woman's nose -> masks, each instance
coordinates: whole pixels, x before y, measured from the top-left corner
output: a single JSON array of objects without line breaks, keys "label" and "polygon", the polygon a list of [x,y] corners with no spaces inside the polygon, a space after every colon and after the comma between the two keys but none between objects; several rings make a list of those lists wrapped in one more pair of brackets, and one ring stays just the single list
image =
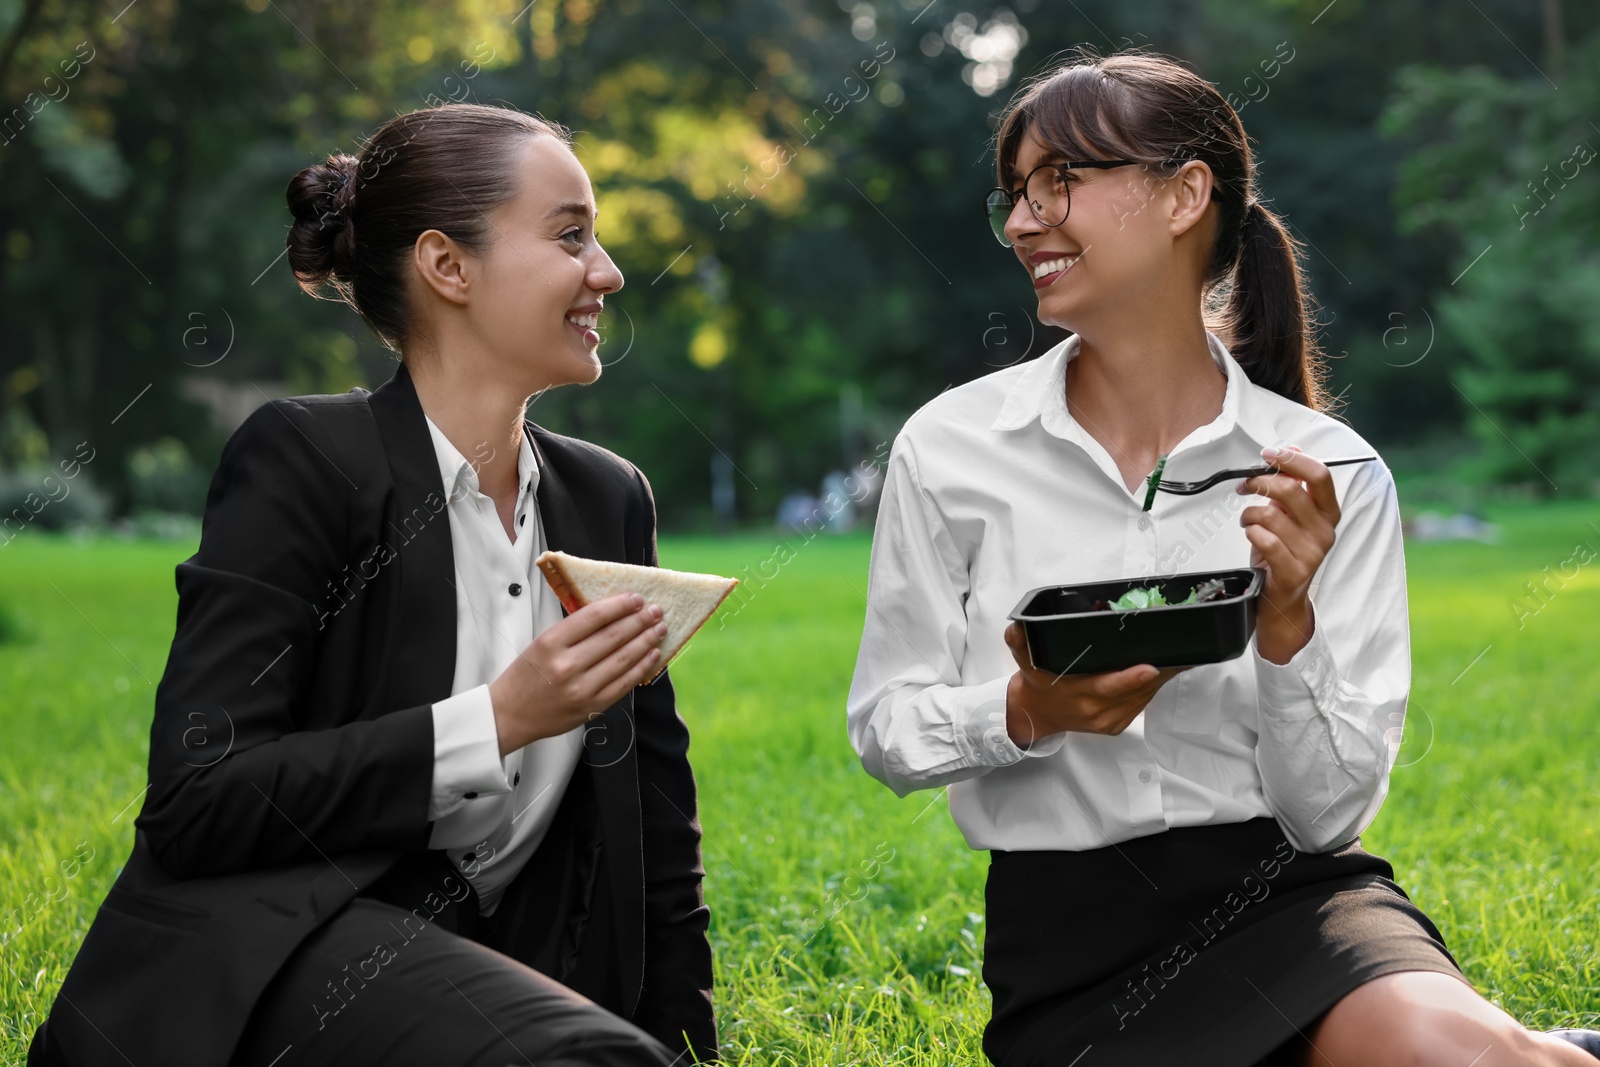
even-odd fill
[{"label": "woman's nose", "polygon": [[1015,245],[1021,238],[1027,235],[1041,232],[1044,228],[1037,218],[1024,197],[1019,196],[1014,205],[1005,225],[1005,231],[1009,240]]},{"label": "woman's nose", "polygon": [[606,252],[601,248],[596,262],[592,265],[587,278],[588,287],[600,293],[612,293],[622,289],[624,282],[623,275]]}]

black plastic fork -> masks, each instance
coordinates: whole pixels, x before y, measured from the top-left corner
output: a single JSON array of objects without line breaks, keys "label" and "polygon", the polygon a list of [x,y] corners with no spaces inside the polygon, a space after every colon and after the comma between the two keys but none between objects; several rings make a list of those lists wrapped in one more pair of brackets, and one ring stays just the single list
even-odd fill
[{"label": "black plastic fork", "polygon": [[[1224,470],[1198,481],[1180,481],[1163,479],[1155,482],[1147,496],[1146,511],[1153,501],[1155,489],[1178,495],[1194,495],[1207,490],[1224,481],[1239,478],[1247,478],[1277,473],[1280,468],[1270,465],[1262,465],[1254,467]],[[1321,461],[1328,467],[1377,460],[1377,456],[1366,456]],[[1159,465],[1164,468],[1164,462]]]}]

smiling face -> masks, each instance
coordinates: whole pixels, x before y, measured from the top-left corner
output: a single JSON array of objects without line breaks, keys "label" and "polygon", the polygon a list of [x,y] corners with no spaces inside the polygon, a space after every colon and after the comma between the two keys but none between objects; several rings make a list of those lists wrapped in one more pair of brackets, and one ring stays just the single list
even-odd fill
[{"label": "smiling face", "polygon": [[470,273],[470,294],[464,305],[471,334],[493,357],[496,370],[526,384],[529,394],[553,385],[591,383],[601,375],[599,322],[605,296],[621,289],[624,278],[596,239],[594,195],[588,176],[571,151],[552,136],[528,137],[515,167],[521,183],[518,194],[489,213],[490,243]]},{"label": "smiling face", "polygon": [[[1204,177],[1205,189],[1184,194],[1195,167],[1205,169],[1204,163],[1189,163],[1173,177],[1162,179],[1155,168],[1133,165],[1107,169],[1075,169],[1064,173],[1071,207],[1064,221],[1053,227],[1041,223],[1023,196],[1018,198],[1004,230],[1036,290],[1039,321],[1082,333],[1124,316],[1132,315],[1198,287],[1197,267],[1204,262],[1190,248],[1209,249],[1209,236],[1203,232],[1216,212],[1203,208],[1209,192],[1209,170]],[[1007,185],[1016,190],[1040,164],[1067,161],[1066,157],[1039,141],[1031,125],[1020,141]],[[1076,156],[1076,160],[1116,157]],[[1039,184],[1048,171],[1034,179]]]}]

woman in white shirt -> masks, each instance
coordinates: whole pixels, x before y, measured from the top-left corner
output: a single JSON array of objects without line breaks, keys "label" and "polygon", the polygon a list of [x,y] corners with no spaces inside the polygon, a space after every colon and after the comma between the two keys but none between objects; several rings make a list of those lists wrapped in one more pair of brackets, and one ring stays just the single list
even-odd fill
[{"label": "woman in white shirt", "polygon": [[[1434,926],[1357,838],[1381,807],[1402,727],[1411,675],[1403,548],[1394,480],[1381,461],[1328,467],[1320,459],[1375,454],[1354,430],[1323,413],[1328,402],[1293,238],[1257,196],[1252,155],[1237,115],[1213,86],[1175,62],[1145,53],[1081,58],[1025,86],[1004,112],[997,135],[998,188],[987,201],[992,225],[1035,284],[1039,318],[1075,335],[1039,358],[944,392],[908,420],[892,448],[873,546],[866,624],[848,703],[850,737],[867,770],[899,793],[941,786],[970,847],[991,850],[984,976],[995,998],[984,1051],[1000,1065],[1221,1064],[1582,1064],[1600,1040],[1592,1031],[1532,1034],[1470,987]],[[1036,669],[1010,612],[1031,588],[1245,567],[1266,569],[1254,636],[1243,656],[1206,666],[1058,675]],[[1168,479],[1202,479],[1217,470],[1273,463],[1280,472],[1193,496],[1159,494],[1145,511],[1146,478],[1164,453]]]}]

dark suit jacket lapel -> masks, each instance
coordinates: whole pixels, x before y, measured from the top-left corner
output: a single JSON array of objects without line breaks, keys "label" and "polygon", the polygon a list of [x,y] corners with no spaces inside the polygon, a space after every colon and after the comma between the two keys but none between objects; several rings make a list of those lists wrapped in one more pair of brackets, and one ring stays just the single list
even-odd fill
[{"label": "dark suit jacket lapel", "polygon": [[395,552],[390,566],[399,582],[398,601],[388,620],[383,708],[391,710],[439,700],[451,695],[455,673],[456,623],[455,571],[445,492],[432,440],[410,375],[402,363],[391,379],[371,394],[369,401],[393,478],[394,491],[386,507],[379,538]]},{"label": "dark suit jacket lapel", "polygon": [[[388,619],[384,695],[378,706],[389,710],[442,699],[451,693],[455,675],[456,615],[453,549],[437,457],[410,375],[404,365],[368,399],[395,483],[380,536],[396,553],[390,564],[399,582],[397,606]],[[586,733],[581,770],[594,774],[596,806],[605,853],[617,894],[614,924],[625,1016],[632,1014],[639,995],[644,954],[642,834],[633,715],[632,692],[598,717]],[[603,558],[586,523],[581,506],[548,449],[540,447],[540,429],[525,420],[524,427],[541,473],[536,498],[548,549],[586,558]]]}]

